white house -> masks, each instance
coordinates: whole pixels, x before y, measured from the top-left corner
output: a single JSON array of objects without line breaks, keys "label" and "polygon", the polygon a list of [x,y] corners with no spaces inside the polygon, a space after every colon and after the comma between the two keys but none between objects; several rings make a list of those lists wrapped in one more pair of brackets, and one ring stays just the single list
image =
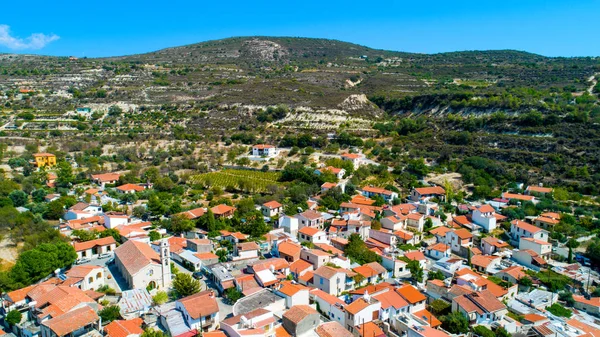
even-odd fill
[{"label": "white house", "polygon": [[406,226],[418,232],[422,232],[424,228],[424,225],[426,216],[418,213],[411,213],[406,216]]},{"label": "white house", "polygon": [[393,200],[398,198],[398,193],[381,188],[374,187],[370,186],[364,186],[360,191],[362,195],[368,198],[372,198],[377,196],[383,198],[386,202],[390,202]]},{"label": "white house", "polygon": [[169,288],[171,283],[170,254],[170,249],[168,240],[162,240],[160,254],[156,253],[148,244],[133,240],[129,240],[115,250],[115,264],[118,271],[125,280],[129,288],[134,289],[165,289]]},{"label": "white house", "polygon": [[473,246],[473,236],[466,228],[462,228],[454,231],[450,231],[446,233],[446,244],[450,245],[453,252],[460,253],[463,248],[468,248]]},{"label": "white house", "polygon": [[482,227],[488,233],[495,230],[497,221],[494,208],[488,204],[485,204],[475,209],[472,214],[472,221],[476,224]]},{"label": "white house", "polygon": [[293,216],[298,219],[298,223],[300,229],[307,226],[309,227],[313,227],[321,229],[324,224],[324,217],[320,212],[312,210],[308,210]]},{"label": "white house", "polygon": [[112,236],[108,236],[106,237],[88,241],[80,242],[75,242],[73,245],[79,259],[84,258],[94,258],[98,257],[98,255],[111,252],[116,249],[116,242]]},{"label": "white house", "polygon": [[262,214],[266,217],[272,217],[276,215],[279,215],[283,210],[283,205],[278,202],[273,200],[265,203],[261,206],[261,210]]},{"label": "white house", "polygon": [[266,157],[274,157],[278,155],[279,151],[276,147],[272,145],[262,144],[257,144],[252,147],[252,152],[253,156]]},{"label": "white house", "polygon": [[243,259],[258,258],[260,247],[254,242],[242,242],[235,245],[235,253],[237,257],[233,259]]},{"label": "white house", "polygon": [[521,237],[519,243],[519,249],[524,250],[531,250],[535,252],[543,258],[546,259],[550,258],[552,251],[552,244],[545,241],[539,240],[532,238]]},{"label": "white house", "polygon": [[352,162],[355,169],[357,169],[362,163],[363,156],[359,154],[350,153],[346,153],[341,155],[341,159],[345,161],[350,161]]},{"label": "white house", "polygon": [[212,290],[206,290],[176,301],[176,308],[182,312],[185,321],[190,329],[207,332],[215,329],[219,322],[219,308],[214,291]]},{"label": "white house", "polygon": [[295,217],[291,217],[286,215],[279,218],[279,228],[283,228],[284,232],[290,234],[291,237],[297,237],[297,235],[299,227],[299,219]]},{"label": "white house", "polygon": [[127,225],[129,221],[129,217],[126,214],[114,212],[108,212],[104,214],[104,226],[109,229],[113,229],[119,226],[123,226]]},{"label": "white house", "polygon": [[327,233],[323,231],[313,227],[302,227],[298,232],[298,238],[300,243],[306,242],[310,242],[314,244],[319,243],[330,243],[327,237]]},{"label": "white house", "polygon": [[346,315],[346,329],[351,332],[357,333],[357,327],[361,324],[367,323],[377,319],[378,316],[381,309],[381,303],[377,299],[373,298],[366,292],[363,297],[356,300],[345,307]]},{"label": "white house", "polygon": [[328,294],[338,296],[343,292],[346,291],[346,280],[347,274],[342,270],[327,266],[322,266],[313,272],[313,282],[315,287],[323,291]]},{"label": "white house", "polygon": [[543,229],[519,220],[512,220],[511,225],[510,236],[512,240],[518,243],[521,237],[532,238],[538,240],[544,241],[548,241],[549,232]]},{"label": "white house", "polygon": [[405,220],[406,222],[406,216],[402,215],[392,215],[381,219],[380,222],[383,228],[395,231],[402,229],[406,228]]},{"label": "white house", "polygon": [[451,247],[443,243],[437,243],[433,245],[428,247],[427,247],[425,252],[427,256],[428,256],[436,260],[438,260],[445,257],[449,257],[451,254]]},{"label": "white house", "polygon": [[89,265],[76,265],[66,272],[65,274],[69,280],[69,284],[74,285],[78,287],[83,291],[92,290],[96,290],[101,287],[105,284],[104,273],[104,268],[99,266]]}]

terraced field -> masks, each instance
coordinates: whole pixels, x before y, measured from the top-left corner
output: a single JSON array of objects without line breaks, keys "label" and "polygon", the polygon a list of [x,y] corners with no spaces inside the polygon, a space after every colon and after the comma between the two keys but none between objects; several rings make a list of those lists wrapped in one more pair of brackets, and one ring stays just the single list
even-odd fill
[{"label": "terraced field", "polygon": [[263,193],[268,192],[268,187],[271,185],[275,185],[279,184],[278,180],[281,175],[277,172],[268,172],[245,170],[228,169],[223,171],[206,173],[191,177],[191,181],[196,184],[201,184],[207,187],[218,187],[229,190],[233,189],[258,193]]}]

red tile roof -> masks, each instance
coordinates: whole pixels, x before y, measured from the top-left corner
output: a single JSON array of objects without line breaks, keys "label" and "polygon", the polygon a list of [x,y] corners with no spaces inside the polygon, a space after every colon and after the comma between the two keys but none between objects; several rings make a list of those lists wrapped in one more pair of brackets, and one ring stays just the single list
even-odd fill
[{"label": "red tile roof", "polygon": [[100,174],[92,175],[92,177],[94,180],[98,180],[100,182],[106,182],[115,181],[119,180],[120,176],[120,174],[118,173],[103,173],[105,174]]},{"label": "red tile roof", "polygon": [[416,191],[421,195],[445,195],[445,191],[442,187],[438,186],[432,186],[434,187],[429,187],[415,188],[415,192]]},{"label": "red tile roof", "polygon": [[417,289],[413,286],[408,284],[404,284],[395,290],[407,301],[411,304],[415,304],[426,300],[426,297]]},{"label": "red tile roof", "polygon": [[274,209],[282,207],[282,204],[274,200],[272,201],[270,201],[263,204],[263,206],[269,209]]},{"label": "red tile roof", "polygon": [[58,336],[65,336],[87,325],[97,322],[99,318],[95,311],[87,305],[69,312],[52,319],[42,322],[42,324],[46,326]]},{"label": "red tile roof", "polygon": [[294,305],[288,310],[283,314],[283,318],[288,320],[295,324],[299,323],[310,315],[320,315],[317,311],[308,305]]},{"label": "red tile roof", "polygon": [[113,321],[104,327],[107,336],[112,337],[127,337],[131,335],[140,335],[143,333],[143,329],[141,327],[144,321],[140,318],[136,318],[129,320],[117,320]]},{"label": "red tile roof", "polygon": [[123,265],[130,275],[134,275],[147,265],[153,263],[160,264],[160,257],[147,243],[131,240],[129,240],[115,250],[115,256]]},{"label": "red tile roof", "polygon": [[82,251],[90,249],[97,246],[106,246],[114,244],[116,245],[116,242],[112,236],[108,236],[108,237],[92,240],[83,242],[77,242],[73,244],[75,251]]},{"label": "red tile roof", "polygon": [[543,230],[543,229],[540,228],[522,221],[516,219],[512,221],[511,224],[516,226],[516,227],[524,230],[533,234],[534,234]]},{"label": "red tile roof", "polygon": [[219,307],[213,290],[206,290],[196,294],[186,297],[182,299],[178,300],[183,306],[191,318],[196,319],[214,314],[219,312]]},{"label": "red tile roof", "polygon": [[502,197],[506,199],[513,199],[525,201],[530,201],[534,200],[534,197],[532,196],[525,195],[506,192],[502,194]]},{"label": "red tile roof", "polygon": [[129,183],[117,187],[116,189],[122,191],[126,192],[131,191],[141,192],[142,191],[145,189],[144,187],[139,185]]},{"label": "red tile roof", "polygon": [[302,228],[297,232],[311,237],[321,232],[319,231],[321,230],[312,227],[310,227],[306,226]]}]

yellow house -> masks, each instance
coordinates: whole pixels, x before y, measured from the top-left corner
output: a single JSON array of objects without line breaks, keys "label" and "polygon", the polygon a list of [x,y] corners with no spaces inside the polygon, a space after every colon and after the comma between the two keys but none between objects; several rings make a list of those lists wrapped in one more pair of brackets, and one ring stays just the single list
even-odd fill
[{"label": "yellow house", "polygon": [[35,161],[36,166],[39,167],[52,167],[56,165],[56,157],[54,154],[46,153],[35,153],[37,154],[33,154]]}]

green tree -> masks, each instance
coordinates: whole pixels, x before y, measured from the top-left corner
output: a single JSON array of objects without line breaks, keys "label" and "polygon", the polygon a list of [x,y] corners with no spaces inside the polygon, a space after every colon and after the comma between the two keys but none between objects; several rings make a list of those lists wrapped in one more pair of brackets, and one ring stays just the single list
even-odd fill
[{"label": "green tree", "polygon": [[57,164],[58,169],[57,176],[55,183],[57,187],[68,188],[72,185],[75,180],[75,176],[73,175],[72,168],[71,164],[66,161],[59,161]]},{"label": "green tree", "polygon": [[442,272],[438,270],[434,271],[430,271],[428,274],[428,280],[435,280],[435,279],[439,280],[443,280],[446,278]]},{"label": "green tree", "polygon": [[473,332],[480,337],[495,337],[496,335],[493,331],[486,327],[481,325],[473,328]]},{"label": "green tree", "polygon": [[525,276],[521,278],[518,281],[519,284],[526,287],[530,287],[534,284],[533,283],[530,277]]},{"label": "green tree", "polygon": [[6,317],[6,322],[10,325],[12,326],[17,324],[21,322],[22,318],[22,314],[18,311],[16,310],[13,310],[9,311]]},{"label": "green tree", "polygon": [[433,315],[438,316],[442,316],[448,313],[451,309],[451,304],[445,301],[440,299],[435,299],[437,300],[432,301],[429,306],[429,309]]},{"label": "green tree", "polygon": [[63,202],[59,199],[60,200],[55,200],[49,203],[45,213],[44,216],[46,219],[53,220],[59,220],[63,215],[65,211],[65,206]]},{"label": "green tree", "polygon": [[115,305],[111,305],[113,306],[107,306],[98,312],[98,314],[102,319],[103,322],[110,322],[121,318],[119,306]]},{"label": "green tree", "polygon": [[412,260],[408,263],[407,267],[411,273],[411,277],[417,282],[422,282],[424,277],[424,273],[423,269],[420,264],[418,260]]},{"label": "green tree", "polygon": [[194,228],[194,223],[189,219],[183,215],[179,214],[176,214],[171,217],[169,228],[168,228],[171,232],[176,233],[180,233],[190,231]]},{"label": "green tree", "polygon": [[469,330],[469,323],[467,319],[463,314],[458,311],[455,311],[445,316],[441,317],[442,325],[444,329],[453,334],[458,334],[467,333]]},{"label": "green tree", "polygon": [[197,280],[193,278],[190,274],[182,273],[178,273],[172,283],[173,287],[180,298],[181,297],[186,297],[192,295],[201,291],[201,283]]},{"label": "green tree", "polygon": [[224,295],[229,301],[232,304],[236,302],[241,298],[243,297],[243,294],[235,287],[234,287],[226,290]]},{"label": "green tree", "polygon": [[106,229],[103,231],[99,233],[99,237],[102,238],[106,237],[111,236],[115,239],[116,242],[121,242],[121,235],[119,231],[116,229],[112,228],[110,229]]},{"label": "green tree", "polygon": [[158,291],[152,298],[154,304],[157,305],[161,305],[167,302],[169,298],[167,293],[164,291]]},{"label": "green tree", "polygon": [[360,235],[356,234],[351,234],[348,240],[348,244],[344,250],[347,257],[348,257],[353,261],[359,264],[363,264],[373,262],[381,262],[381,257],[374,252],[368,249],[365,243],[362,239]]},{"label": "green tree", "polygon": [[168,337],[168,335],[164,333],[164,332],[160,330],[156,330],[151,328],[148,328],[144,330],[144,331],[141,335],[141,337]]},{"label": "green tree", "polygon": [[152,241],[153,242],[161,239],[161,234],[159,232],[152,230],[154,231],[150,231],[149,234],[150,241]]},{"label": "green tree", "polygon": [[577,248],[580,244],[576,239],[572,238],[567,241],[566,246],[569,248],[568,253],[568,261],[569,263],[573,263],[573,249]]},{"label": "green tree", "polygon": [[219,258],[219,262],[226,262],[228,258],[228,251],[223,249],[220,249],[216,251],[216,254]]},{"label": "green tree", "polygon": [[21,207],[26,205],[28,201],[28,195],[24,192],[20,190],[16,190],[9,193],[8,197],[12,200],[14,207]]}]

